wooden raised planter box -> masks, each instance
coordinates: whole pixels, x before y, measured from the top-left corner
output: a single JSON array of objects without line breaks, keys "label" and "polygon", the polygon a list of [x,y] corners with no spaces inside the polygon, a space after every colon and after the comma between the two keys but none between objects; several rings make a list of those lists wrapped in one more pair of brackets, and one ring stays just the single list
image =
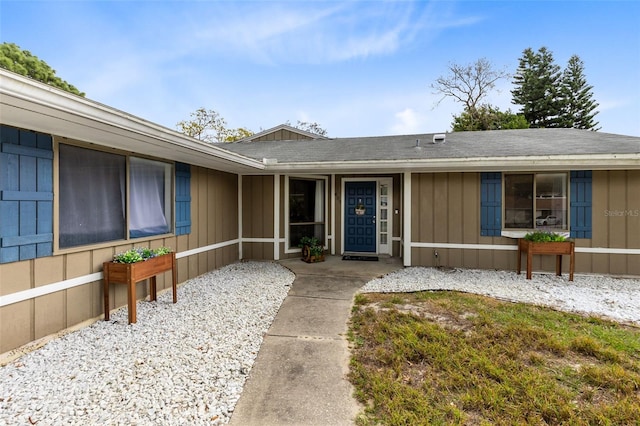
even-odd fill
[{"label": "wooden raised planter box", "polygon": [[302,260],[306,262],[306,263],[310,263],[323,262],[325,259],[324,253],[318,256],[311,255],[309,246],[303,246],[302,251]]},{"label": "wooden raised planter box", "polygon": [[104,294],[104,310],[105,320],[109,320],[109,283],[118,283],[128,285],[127,295],[128,309],[128,320],[129,324],[136,322],[136,289],[135,284],[140,281],[150,278],[150,300],[153,301],[157,300],[156,275],[171,270],[172,274],[173,304],[177,302],[177,273],[175,265],[175,253],[173,252],[164,255],[148,259],[144,261],[133,263],[104,262],[103,266],[104,282],[103,286]]},{"label": "wooden raised planter box", "polygon": [[575,258],[575,243],[572,241],[550,242],[534,242],[519,238],[518,243],[517,274],[521,274],[521,257],[522,253],[526,253],[527,257],[527,274],[526,278],[531,280],[532,272],[532,263],[533,255],[556,255],[556,275],[561,277],[562,265],[562,255],[570,255],[569,281],[573,281]]}]

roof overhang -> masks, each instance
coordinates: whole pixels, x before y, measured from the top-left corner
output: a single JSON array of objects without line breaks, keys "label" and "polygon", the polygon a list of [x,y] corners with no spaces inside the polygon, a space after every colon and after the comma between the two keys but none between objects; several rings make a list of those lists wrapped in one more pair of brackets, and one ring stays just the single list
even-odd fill
[{"label": "roof overhang", "polygon": [[72,94],[20,75],[0,69],[0,121],[4,124],[116,149],[233,173],[244,174],[263,170],[265,165],[261,162],[187,136],[183,134],[99,103]]},{"label": "roof overhang", "polygon": [[488,157],[406,160],[361,161],[279,163],[275,161],[266,162],[265,170],[261,173],[279,173],[340,174],[344,173],[357,174],[381,174],[411,172],[505,172],[587,170],[625,170],[640,169],[640,154],[591,154],[587,155]]}]

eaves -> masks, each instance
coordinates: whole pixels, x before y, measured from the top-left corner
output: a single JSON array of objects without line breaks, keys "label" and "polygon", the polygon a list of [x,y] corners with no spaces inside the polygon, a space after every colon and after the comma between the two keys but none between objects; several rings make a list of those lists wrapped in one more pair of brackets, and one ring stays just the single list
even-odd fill
[{"label": "eaves", "polygon": [[640,169],[640,153],[634,154],[602,154],[547,156],[482,157],[425,159],[413,160],[342,161],[330,162],[298,162],[280,163],[275,160],[265,161],[265,170],[261,173],[313,173],[317,174],[338,173],[349,173],[372,174],[412,172],[487,172],[550,171],[583,170],[625,170]]}]

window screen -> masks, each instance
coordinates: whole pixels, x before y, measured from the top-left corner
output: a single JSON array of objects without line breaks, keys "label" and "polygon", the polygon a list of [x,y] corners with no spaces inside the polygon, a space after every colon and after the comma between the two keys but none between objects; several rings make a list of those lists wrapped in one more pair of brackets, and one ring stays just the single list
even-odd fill
[{"label": "window screen", "polygon": [[121,239],[125,238],[126,160],[125,156],[61,144],[59,148],[59,247],[65,248]]}]

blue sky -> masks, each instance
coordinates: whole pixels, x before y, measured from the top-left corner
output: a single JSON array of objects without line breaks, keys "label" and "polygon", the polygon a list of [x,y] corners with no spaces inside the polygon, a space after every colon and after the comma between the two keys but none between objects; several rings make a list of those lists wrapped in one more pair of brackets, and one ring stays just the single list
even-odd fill
[{"label": "blue sky", "polygon": [[[231,127],[245,127],[257,132],[288,121],[294,124],[299,120],[319,123],[334,137],[440,132],[450,130],[452,115],[462,111],[462,106],[446,99],[440,103],[430,86],[438,76],[447,74],[448,63],[468,64],[484,56],[496,67],[515,72],[523,49],[545,46],[554,53],[555,62],[563,68],[571,55],[576,54],[584,61],[586,77],[601,111],[596,117],[604,132],[640,136],[640,1],[284,1],[12,1],[0,0],[0,41],[13,42],[48,63],[64,79],[86,93],[88,98],[171,128],[201,106],[218,111]],[[519,108],[511,103],[511,81],[507,80],[486,100],[504,110]]]}]

